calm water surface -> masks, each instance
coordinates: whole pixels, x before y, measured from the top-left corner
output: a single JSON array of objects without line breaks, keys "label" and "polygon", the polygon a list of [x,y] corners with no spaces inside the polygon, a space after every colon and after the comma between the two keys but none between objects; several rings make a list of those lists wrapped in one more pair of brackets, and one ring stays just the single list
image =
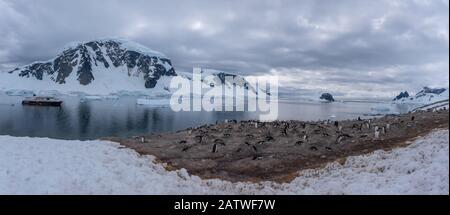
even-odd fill
[{"label": "calm water surface", "polygon": [[[228,119],[244,120],[259,119],[259,114],[252,112],[173,112],[169,107],[154,107],[136,105],[136,97],[122,97],[116,100],[107,100],[87,101],[83,102],[80,98],[67,96],[61,98],[65,101],[61,107],[44,107],[22,106],[21,102],[24,97],[0,95],[0,135],[43,137],[62,139],[75,139],[86,140],[109,136],[129,137],[146,133],[156,133],[176,131],[200,125]],[[336,119],[353,119],[373,112],[370,108],[377,104],[372,103],[356,102],[321,103],[296,103],[292,102],[279,102],[279,120],[312,120],[327,119],[334,115]]]}]

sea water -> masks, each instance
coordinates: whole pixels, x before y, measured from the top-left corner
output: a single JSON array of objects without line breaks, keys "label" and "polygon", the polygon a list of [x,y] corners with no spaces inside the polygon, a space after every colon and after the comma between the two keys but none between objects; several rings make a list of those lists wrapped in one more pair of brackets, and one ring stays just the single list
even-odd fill
[{"label": "sea water", "polygon": [[[88,99],[77,96],[65,96],[61,97],[64,101],[61,107],[22,106],[21,101],[25,98],[21,96],[12,96],[0,93],[0,135],[43,137],[62,139],[71,139],[88,140],[111,136],[128,137],[150,133],[172,132],[206,124],[212,124],[229,120],[251,120],[259,118],[259,112],[240,112],[174,112],[169,106],[161,106],[141,105],[137,104],[138,97],[128,96],[111,99]],[[288,100],[279,102],[278,107],[279,111],[278,120],[297,120],[310,121],[330,119],[334,120],[355,119],[359,117],[371,117],[374,113],[372,107],[381,104],[372,102],[337,102],[333,103],[311,102],[304,102]],[[403,112],[400,108],[393,112]]]}]

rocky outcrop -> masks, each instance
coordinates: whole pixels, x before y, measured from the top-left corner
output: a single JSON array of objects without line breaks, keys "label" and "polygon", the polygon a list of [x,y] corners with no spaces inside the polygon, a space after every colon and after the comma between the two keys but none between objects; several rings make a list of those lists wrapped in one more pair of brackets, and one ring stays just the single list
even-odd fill
[{"label": "rocky outcrop", "polygon": [[329,102],[334,102],[335,100],[331,94],[329,93],[323,93],[320,98],[321,100],[325,100]]},{"label": "rocky outcrop", "polygon": [[114,68],[118,68],[122,71],[128,73],[128,76],[133,76],[142,77],[146,88],[154,88],[161,76],[177,76],[170,60],[160,53],[154,51],[132,42],[122,40],[108,39],[75,44],[66,49],[54,59],[46,62],[39,62],[16,69],[10,72],[25,78],[34,78],[38,80],[43,80],[45,76],[52,81],[61,84],[65,84],[68,78],[72,76],[82,85],[88,85],[95,80],[97,72]]},{"label": "rocky outcrop", "polygon": [[404,98],[408,98],[410,96],[408,92],[406,91],[404,92],[402,92],[397,96],[393,99],[393,101],[397,101],[402,99]]}]

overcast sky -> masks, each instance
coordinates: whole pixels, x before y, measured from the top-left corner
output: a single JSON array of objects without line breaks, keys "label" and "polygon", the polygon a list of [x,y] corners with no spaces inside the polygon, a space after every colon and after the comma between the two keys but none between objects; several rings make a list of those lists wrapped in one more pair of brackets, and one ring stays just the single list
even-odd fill
[{"label": "overcast sky", "polygon": [[315,89],[351,95],[393,95],[402,90],[415,91],[425,85],[449,87],[449,0],[366,0],[322,0],[318,1],[282,0],[230,0],[226,1],[200,0],[155,1],[121,0],[0,0],[0,70],[4,71],[17,66],[54,57],[65,44],[74,41],[82,41],[108,37],[121,37],[135,41],[166,54],[179,71],[190,71],[194,65],[246,75],[279,75],[282,86],[303,89]]}]

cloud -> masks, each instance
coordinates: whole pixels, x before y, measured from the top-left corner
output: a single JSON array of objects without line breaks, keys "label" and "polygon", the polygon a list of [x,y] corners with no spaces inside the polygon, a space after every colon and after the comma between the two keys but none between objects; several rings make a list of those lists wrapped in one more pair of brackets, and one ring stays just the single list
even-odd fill
[{"label": "cloud", "polygon": [[449,31],[449,0],[432,1],[386,0],[375,1],[363,0],[322,1],[304,0],[251,0],[209,1],[205,0],[191,1],[151,1],[139,0],[123,1],[117,0],[103,1],[81,0],[77,1],[61,0],[0,0],[0,69],[5,69],[39,60],[51,59],[66,43],[113,36],[127,38],[164,53],[170,57],[178,70],[189,71],[194,66],[202,66],[247,75],[266,75],[276,71],[281,77],[285,86],[301,88],[317,87],[349,94],[354,91],[366,92],[381,91],[392,94],[405,89],[417,89],[425,85],[448,85]]}]

